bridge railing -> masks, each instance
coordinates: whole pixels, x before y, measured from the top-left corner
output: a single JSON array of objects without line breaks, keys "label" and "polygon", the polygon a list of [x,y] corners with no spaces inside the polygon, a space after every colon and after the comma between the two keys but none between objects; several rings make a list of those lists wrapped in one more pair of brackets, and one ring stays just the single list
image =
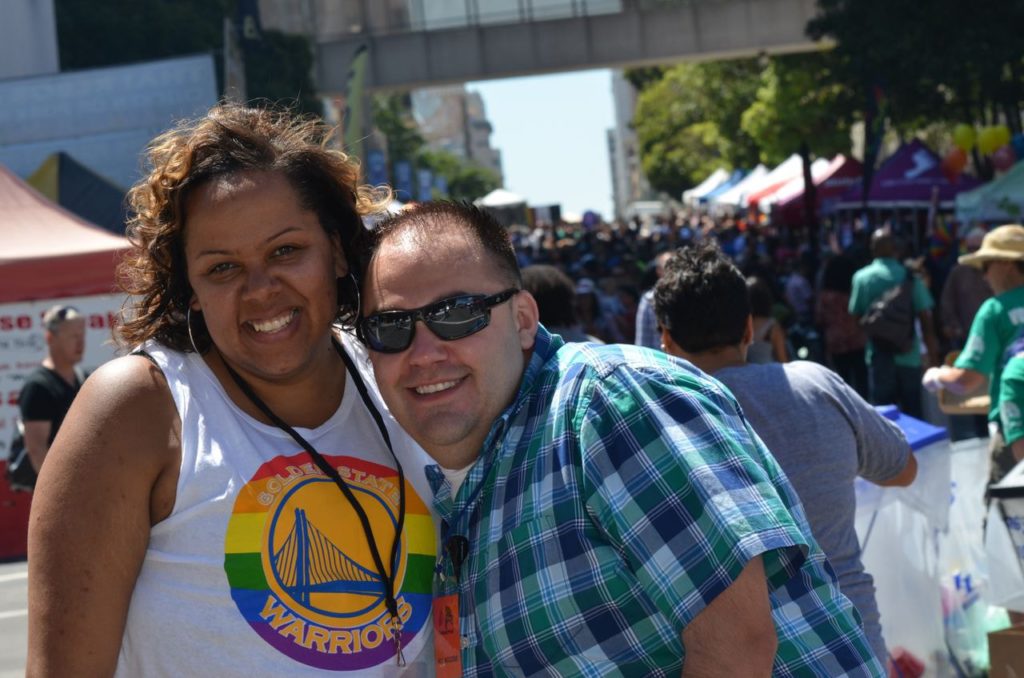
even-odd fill
[{"label": "bridge railing", "polygon": [[363,0],[358,6],[354,3],[346,10],[342,25],[331,26],[335,31],[350,35],[356,33],[385,34],[437,30],[487,25],[518,23],[621,13],[628,10],[645,11],[715,0]]}]

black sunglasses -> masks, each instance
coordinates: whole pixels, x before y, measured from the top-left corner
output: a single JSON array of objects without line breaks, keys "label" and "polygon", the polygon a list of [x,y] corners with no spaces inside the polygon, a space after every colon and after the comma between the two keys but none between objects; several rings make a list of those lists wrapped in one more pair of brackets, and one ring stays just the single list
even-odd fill
[{"label": "black sunglasses", "polygon": [[416,321],[422,321],[437,338],[447,341],[461,339],[480,331],[489,325],[491,308],[508,300],[521,290],[510,288],[492,295],[462,295],[446,298],[417,309],[388,311],[373,314],[360,320],[358,324],[358,336],[370,350],[383,353],[398,353],[408,349],[414,337]]}]

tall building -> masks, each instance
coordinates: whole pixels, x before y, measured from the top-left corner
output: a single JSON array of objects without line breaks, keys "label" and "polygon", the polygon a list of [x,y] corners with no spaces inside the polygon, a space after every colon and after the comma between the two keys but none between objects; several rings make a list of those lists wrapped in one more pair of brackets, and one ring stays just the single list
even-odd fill
[{"label": "tall building", "polygon": [[632,125],[637,99],[637,91],[625,77],[623,71],[616,70],[612,72],[612,92],[615,117],[615,128],[608,130],[609,156],[613,186],[613,205],[616,218],[622,218],[627,214],[626,206],[634,202],[651,198],[652,192],[641,165],[638,140]]},{"label": "tall building", "polygon": [[493,131],[493,127],[487,118],[482,96],[477,92],[468,92],[465,97],[466,123],[468,130],[467,134],[469,145],[468,158],[478,164],[493,170],[503,180],[501,150],[491,147],[491,135]]},{"label": "tall building", "polygon": [[500,151],[491,147],[490,138],[493,128],[487,119],[482,97],[476,92],[467,92],[462,85],[415,90],[411,94],[413,118],[429,147],[446,151],[496,172],[499,177],[503,177]]}]

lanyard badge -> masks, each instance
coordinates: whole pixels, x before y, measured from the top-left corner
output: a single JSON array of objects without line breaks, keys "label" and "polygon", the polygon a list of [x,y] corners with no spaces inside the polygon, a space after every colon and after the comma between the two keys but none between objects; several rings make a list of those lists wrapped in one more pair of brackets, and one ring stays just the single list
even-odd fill
[{"label": "lanyard badge", "polygon": [[462,674],[461,649],[461,639],[459,617],[459,597],[457,593],[434,597],[433,604],[435,667],[437,678],[459,678]]},{"label": "lanyard badge", "polygon": [[463,536],[451,536],[445,542],[445,546],[435,569],[433,611],[435,664],[437,678],[458,678],[462,675],[460,618],[459,609],[459,595],[461,568],[468,554],[469,541]]}]

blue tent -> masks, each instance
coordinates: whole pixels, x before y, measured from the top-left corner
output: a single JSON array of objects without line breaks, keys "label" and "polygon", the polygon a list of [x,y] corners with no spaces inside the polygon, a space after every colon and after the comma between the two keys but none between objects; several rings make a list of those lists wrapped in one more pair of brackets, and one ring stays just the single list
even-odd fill
[{"label": "blue tent", "polygon": [[746,170],[738,169],[733,171],[729,178],[722,183],[709,193],[700,198],[700,203],[703,204],[714,200],[714,198],[728,190],[740,182],[748,173]]}]

